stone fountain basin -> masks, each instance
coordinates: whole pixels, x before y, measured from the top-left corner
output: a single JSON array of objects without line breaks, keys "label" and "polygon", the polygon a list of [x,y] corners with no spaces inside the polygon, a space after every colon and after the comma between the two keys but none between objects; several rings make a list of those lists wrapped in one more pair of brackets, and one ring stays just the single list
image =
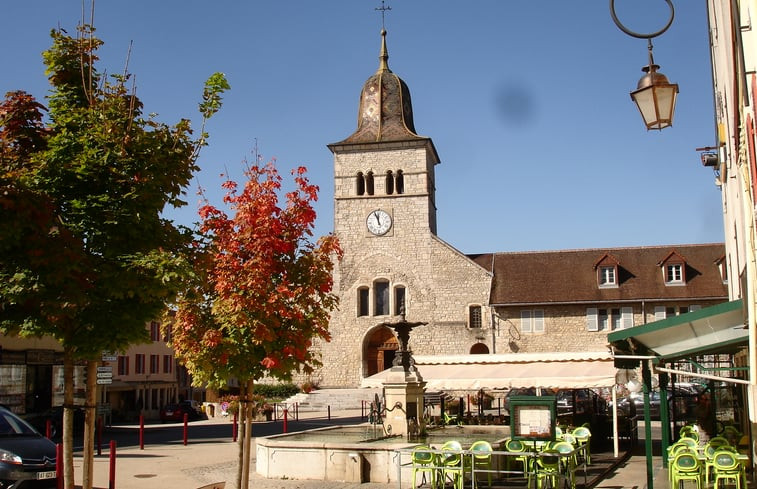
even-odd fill
[{"label": "stone fountain basin", "polygon": [[406,464],[410,462],[409,453],[411,448],[421,444],[439,446],[449,440],[459,440],[464,446],[480,439],[488,440],[494,446],[509,435],[509,426],[456,426],[429,430],[427,438],[411,442],[403,437],[382,437],[381,428],[370,424],[362,424],[321,428],[293,433],[256,438],[256,473],[267,478],[307,479],[352,482],[374,482],[389,483],[401,481],[403,485],[411,483],[411,472]]}]

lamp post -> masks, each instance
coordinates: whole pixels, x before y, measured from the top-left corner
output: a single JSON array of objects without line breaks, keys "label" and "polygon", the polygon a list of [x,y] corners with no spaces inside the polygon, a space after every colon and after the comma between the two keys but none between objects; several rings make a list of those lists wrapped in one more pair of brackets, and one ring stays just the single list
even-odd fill
[{"label": "lamp post", "polygon": [[678,85],[670,83],[665,75],[657,71],[660,65],[654,64],[652,39],[664,33],[672,24],[674,17],[674,7],[671,0],[664,0],[670,8],[670,17],[666,25],[659,31],[648,34],[641,34],[633,31],[624,26],[617,17],[615,10],[615,0],[610,0],[610,10],[614,23],[625,33],[635,38],[648,39],[648,65],[641,69],[646,73],[639,81],[636,89],[629,94],[640,112],[648,130],[653,129],[661,130],[672,125],[678,89]]}]

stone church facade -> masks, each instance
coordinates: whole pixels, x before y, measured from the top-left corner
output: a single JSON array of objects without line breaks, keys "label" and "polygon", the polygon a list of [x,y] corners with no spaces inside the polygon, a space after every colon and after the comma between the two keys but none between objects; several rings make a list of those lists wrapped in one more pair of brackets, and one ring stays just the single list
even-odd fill
[{"label": "stone church facade", "polygon": [[388,68],[386,34],[383,30],[378,70],[365,82],[360,99],[357,130],[344,140],[328,145],[334,156],[334,230],[345,254],[335,267],[335,292],[340,296],[340,308],[332,314],[330,324],[331,342],[313,345],[321,352],[323,367],[307,379],[323,387],[358,387],[363,379],[390,367],[399,343],[389,325],[400,320],[427,323],[412,330],[409,347],[417,355],[453,355],[534,352],[606,351],[607,333],[614,328],[627,327],[728,300],[722,265],[723,244],[519,253],[497,253],[466,256],[436,236],[436,209],[435,166],[441,162],[431,139],[415,133],[409,87]]}]

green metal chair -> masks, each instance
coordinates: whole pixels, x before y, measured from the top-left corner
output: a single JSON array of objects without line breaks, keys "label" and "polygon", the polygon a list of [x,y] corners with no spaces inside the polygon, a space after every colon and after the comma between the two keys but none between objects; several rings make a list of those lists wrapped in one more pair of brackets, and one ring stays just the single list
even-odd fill
[{"label": "green metal chair", "polygon": [[559,480],[561,475],[560,456],[560,452],[550,449],[540,453],[536,461],[535,473],[537,489],[543,489],[546,482],[550,488],[557,488],[559,484]]},{"label": "green metal chair", "polygon": [[506,467],[507,471],[511,471],[512,464],[518,462],[522,464],[523,474],[524,477],[528,477],[530,482],[530,469],[529,471],[530,457],[526,453],[526,446],[521,440],[507,439],[504,447],[506,452],[515,453],[517,454],[522,453],[522,455],[508,455],[506,458]]},{"label": "green metal chair", "polygon": [[472,453],[472,465],[474,470],[480,468],[487,470],[488,487],[492,487],[492,467],[491,463],[493,448],[489,442],[481,440],[473,443],[469,449]]},{"label": "green metal chair", "polygon": [[746,489],[747,485],[744,469],[738,461],[737,454],[730,450],[724,449],[719,449],[714,453],[713,458],[714,489],[721,487],[721,481],[724,484],[731,482],[735,483],[737,489]]},{"label": "green metal chair", "polygon": [[584,426],[580,426],[573,429],[572,433],[579,445],[584,448],[586,463],[590,465],[591,463],[590,440],[591,442],[591,432],[588,427]]},{"label": "green metal chair", "polygon": [[[725,439],[721,437],[715,437],[706,443],[702,453],[705,457],[704,466],[705,485],[709,485],[711,473],[713,475],[715,465],[714,454],[719,450],[726,450],[737,453],[736,447],[729,445]],[[724,444],[716,438],[720,438],[727,443]]]},{"label": "green metal chair", "polygon": [[443,487],[448,479],[452,482],[454,489],[464,489],[464,480],[466,472],[470,470],[471,466],[468,457],[464,456],[460,442],[456,441],[449,441],[442,444],[439,464],[441,467],[441,481],[437,482]]},{"label": "green metal chair", "polygon": [[558,451],[561,455],[560,462],[562,471],[566,476],[570,484],[571,489],[576,489],[575,476],[575,471],[578,464],[577,456],[575,446],[565,441],[559,441],[552,445],[551,450]]},{"label": "green metal chair", "polygon": [[[437,470],[436,463],[437,457],[428,446],[419,446],[414,448],[411,455],[412,463],[412,487],[415,488],[426,483],[426,473],[429,473],[429,481],[432,488],[436,488],[436,474]],[[418,486],[416,483],[416,476],[421,473],[421,482]]]},{"label": "green metal chair", "polygon": [[690,450],[681,450],[676,455],[669,467],[671,487],[677,489],[681,487],[681,484],[685,484],[685,481],[693,481],[696,485],[697,489],[702,489],[702,469],[701,464],[696,455],[696,453]]}]

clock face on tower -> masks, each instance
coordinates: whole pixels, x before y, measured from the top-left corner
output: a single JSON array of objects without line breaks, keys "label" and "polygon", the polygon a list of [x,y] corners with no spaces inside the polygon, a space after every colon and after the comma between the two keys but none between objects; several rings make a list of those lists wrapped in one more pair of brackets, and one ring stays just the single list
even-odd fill
[{"label": "clock face on tower", "polygon": [[374,235],[383,235],[388,232],[392,225],[392,218],[385,210],[377,209],[371,212],[370,212],[366,220],[367,229]]}]

